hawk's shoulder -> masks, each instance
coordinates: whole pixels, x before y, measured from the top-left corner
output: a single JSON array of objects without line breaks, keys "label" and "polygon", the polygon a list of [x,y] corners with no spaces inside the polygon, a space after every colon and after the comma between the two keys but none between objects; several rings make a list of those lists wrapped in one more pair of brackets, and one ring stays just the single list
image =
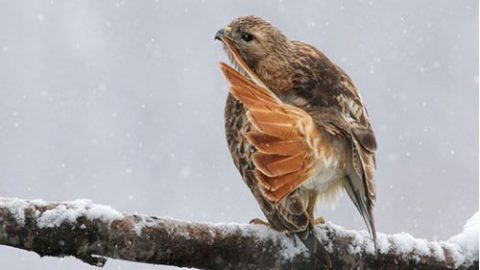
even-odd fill
[{"label": "hawk's shoulder", "polygon": [[358,90],[350,78],[341,68],[336,65],[321,52],[313,46],[299,41],[292,41],[292,55],[291,59],[292,69],[292,78],[293,86],[291,90],[282,93],[281,98],[288,103],[301,108],[309,113],[317,124],[326,125],[330,125],[339,129],[339,132],[348,133],[355,137],[366,150],[372,152],[376,150],[376,140],[368,118],[368,113]]}]

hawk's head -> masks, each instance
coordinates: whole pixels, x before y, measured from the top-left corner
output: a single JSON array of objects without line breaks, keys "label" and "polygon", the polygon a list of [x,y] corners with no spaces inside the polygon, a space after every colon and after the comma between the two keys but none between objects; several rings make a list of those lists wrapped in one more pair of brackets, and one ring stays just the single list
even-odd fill
[{"label": "hawk's head", "polygon": [[289,47],[289,40],[282,34],[280,30],[267,21],[257,16],[246,16],[244,17],[240,17],[234,20],[226,27],[220,30],[216,33],[215,38],[220,40],[225,44],[227,52],[231,57],[235,65],[241,65],[236,57],[240,56],[249,67],[254,69],[258,62],[263,60],[270,56],[284,54],[286,53]]}]

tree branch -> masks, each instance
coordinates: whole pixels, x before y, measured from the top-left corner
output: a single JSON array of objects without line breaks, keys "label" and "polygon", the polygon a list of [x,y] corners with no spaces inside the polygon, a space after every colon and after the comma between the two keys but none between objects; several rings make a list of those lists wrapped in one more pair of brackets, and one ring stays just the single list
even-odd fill
[{"label": "tree branch", "polygon": [[[85,200],[58,203],[35,200],[31,201],[8,198],[0,198],[0,244],[35,252],[42,256],[73,256],[89,264],[103,266],[107,257],[131,261],[210,269],[312,269],[309,253],[297,238],[258,225],[218,224],[198,223],[140,215],[124,215],[107,206],[97,205]],[[478,247],[473,259],[465,254],[465,248],[454,242],[430,242],[414,238],[407,234],[386,235],[378,234],[378,254],[374,256],[373,245],[366,232],[349,231],[329,223],[317,228],[317,232],[329,251],[335,269],[411,269],[415,267],[421,269],[478,269]]]}]

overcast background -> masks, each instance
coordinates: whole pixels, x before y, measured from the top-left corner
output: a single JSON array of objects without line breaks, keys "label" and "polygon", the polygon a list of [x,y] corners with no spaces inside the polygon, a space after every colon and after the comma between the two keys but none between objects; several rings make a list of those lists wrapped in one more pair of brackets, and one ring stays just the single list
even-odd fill
[{"label": "overcast background", "polygon": [[[0,196],[59,201],[86,197],[97,203],[110,205],[122,212],[136,212],[198,221],[243,223],[262,215],[231,161],[224,137],[223,112],[227,84],[219,71],[218,62],[227,60],[219,43],[213,40],[216,31],[238,16],[256,14],[269,19],[289,37],[313,44],[346,70],[358,86],[367,105],[378,142],[377,201],[376,218],[378,231],[387,233],[408,232],[418,237],[443,240],[461,231],[463,224],[478,208],[478,1],[267,1],[52,1],[0,1]],[[94,269],[74,259],[41,258],[32,253],[0,246],[1,269]],[[334,211],[320,207],[319,211],[326,219],[351,229],[365,229],[364,224],[348,196],[344,196]],[[174,269],[167,267],[110,260],[104,269]]]}]

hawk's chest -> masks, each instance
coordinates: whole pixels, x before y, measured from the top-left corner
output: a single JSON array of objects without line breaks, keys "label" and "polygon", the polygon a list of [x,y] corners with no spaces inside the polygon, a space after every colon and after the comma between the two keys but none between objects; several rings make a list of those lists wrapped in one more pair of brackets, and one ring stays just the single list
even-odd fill
[{"label": "hawk's chest", "polygon": [[340,165],[340,161],[339,156],[334,156],[329,159],[324,159],[324,161],[319,161],[317,172],[314,176],[303,184],[302,187],[309,190],[313,190],[322,193],[326,191],[332,184],[336,180],[344,176],[344,172]]},{"label": "hawk's chest", "polygon": [[321,139],[317,146],[318,149],[316,153],[317,159],[316,169],[317,173],[313,179],[305,183],[313,188],[313,187],[327,183],[330,181],[343,176],[344,174],[346,164],[347,148],[344,140],[340,137],[332,134],[324,128],[317,126],[319,136]]}]

